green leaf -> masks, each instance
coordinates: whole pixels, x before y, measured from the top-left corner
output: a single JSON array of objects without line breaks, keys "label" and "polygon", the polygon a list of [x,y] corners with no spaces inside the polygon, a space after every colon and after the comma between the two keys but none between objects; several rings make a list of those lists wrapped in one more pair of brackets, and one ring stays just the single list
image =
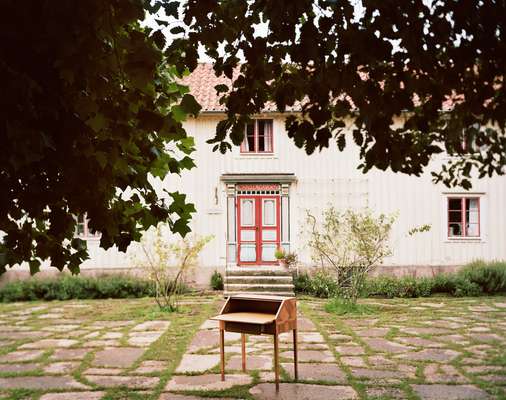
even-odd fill
[{"label": "green leaf", "polygon": [[193,117],[197,117],[202,107],[201,106],[195,99],[191,94],[185,94],[182,99],[180,106],[183,110],[185,113],[195,116]]}]

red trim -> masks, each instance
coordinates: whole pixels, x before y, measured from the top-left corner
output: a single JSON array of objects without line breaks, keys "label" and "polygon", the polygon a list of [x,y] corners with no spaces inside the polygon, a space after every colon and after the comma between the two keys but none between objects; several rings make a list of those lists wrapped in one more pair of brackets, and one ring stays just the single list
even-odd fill
[{"label": "red trim", "polygon": [[[268,196],[264,195],[246,195],[237,197],[237,232],[238,236],[237,241],[237,265],[275,265],[279,263],[276,261],[262,261],[262,244],[273,243],[277,249],[280,245],[280,195],[272,195]],[[254,200],[255,225],[251,227],[243,227],[241,224],[241,201],[245,199],[250,199]],[[263,201],[266,199],[275,199],[276,215],[276,224],[273,226],[263,226]],[[256,257],[256,261],[246,262],[240,260],[241,246],[242,243],[255,243]],[[255,241],[241,241],[241,230],[255,230]],[[262,230],[276,230],[276,239],[272,241],[262,240]]]},{"label": "red trim", "polygon": [[[481,206],[480,197],[467,196],[465,197],[452,197],[447,197],[447,237],[451,239],[452,238],[481,238]],[[478,219],[477,223],[478,227],[478,234],[470,236],[468,233],[468,222],[466,218],[466,200],[477,200]],[[460,211],[461,215],[460,226],[461,224],[461,235],[450,235],[450,224],[453,222],[450,222],[450,212],[455,212]],[[450,207],[450,200],[460,200],[460,210],[451,210]]]}]

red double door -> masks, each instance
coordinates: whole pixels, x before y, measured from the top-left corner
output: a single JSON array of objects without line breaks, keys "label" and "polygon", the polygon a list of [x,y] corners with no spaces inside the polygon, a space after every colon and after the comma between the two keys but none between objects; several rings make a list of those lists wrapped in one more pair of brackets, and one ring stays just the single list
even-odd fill
[{"label": "red double door", "polygon": [[279,196],[270,196],[252,195],[250,196],[239,196],[237,199],[237,224],[238,244],[237,261],[238,265],[269,265],[278,264],[275,255],[275,251],[280,245],[280,200]]}]

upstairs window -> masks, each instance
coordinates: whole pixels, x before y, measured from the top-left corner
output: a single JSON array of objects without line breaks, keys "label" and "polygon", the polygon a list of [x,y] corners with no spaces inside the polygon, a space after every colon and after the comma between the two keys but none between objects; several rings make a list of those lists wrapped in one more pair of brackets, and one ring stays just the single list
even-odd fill
[{"label": "upstairs window", "polygon": [[448,200],[448,238],[476,238],[480,237],[480,199],[477,197],[450,197]]},{"label": "upstairs window", "polygon": [[273,119],[257,119],[246,125],[245,138],[241,146],[241,153],[248,154],[269,154],[273,152]]},{"label": "upstairs window", "polygon": [[86,214],[82,214],[80,215],[75,217],[77,222],[76,225],[75,236],[81,238],[96,238],[100,237],[100,233],[99,232],[91,231],[88,225],[89,220],[86,216]]}]

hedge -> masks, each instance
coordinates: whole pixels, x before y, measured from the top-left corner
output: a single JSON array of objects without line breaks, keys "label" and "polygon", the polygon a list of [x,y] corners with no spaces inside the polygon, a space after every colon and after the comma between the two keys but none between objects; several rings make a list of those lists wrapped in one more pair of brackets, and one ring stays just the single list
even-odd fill
[{"label": "hedge", "polygon": [[[362,292],[362,297],[382,297],[391,298],[398,297],[403,298],[426,297],[436,294],[445,294],[458,297],[465,296],[476,296],[506,293],[506,262],[502,261],[487,262],[481,261],[474,261],[455,273],[449,274],[439,274],[433,277],[404,277],[398,278],[386,275],[367,279],[365,286]],[[339,294],[338,285],[331,276],[320,270],[312,274],[302,273],[295,278],[295,288],[296,292],[324,298],[332,297]]]},{"label": "hedge", "polygon": [[90,277],[65,275],[57,278],[34,279],[22,280],[8,283],[0,289],[0,302],[40,300],[54,300],[87,299],[126,298],[138,298],[142,297],[153,296],[154,292],[152,284],[147,280],[125,275],[104,275],[97,277]]}]

